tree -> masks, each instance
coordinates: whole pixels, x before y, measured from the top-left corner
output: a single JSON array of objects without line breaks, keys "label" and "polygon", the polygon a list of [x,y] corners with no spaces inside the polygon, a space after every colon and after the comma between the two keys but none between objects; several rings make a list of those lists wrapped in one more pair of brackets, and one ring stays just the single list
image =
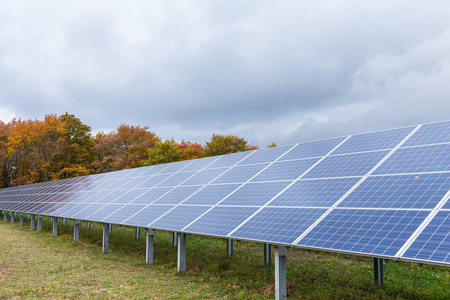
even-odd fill
[{"label": "tree", "polygon": [[144,165],[152,165],[173,162],[178,161],[182,153],[179,148],[175,142],[173,138],[171,140],[167,139],[163,142],[157,142],[154,148],[148,148],[148,160],[144,161]]},{"label": "tree", "polygon": [[8,154],[8,138],[12,127],[12,123],[5,123],[0,120],[0,188],[10,187],[11,181],[11,159]]},{"label": "tree", "polygon": [[206,143],[204,151],[204,156],[212,156],[219,155],[228,154],[232,153],[258,149],[258,147],[249,145],[247,141],[243,138],[240,138],[234,135],[221,135],[213,134],[210,141]]},{"label": "tree", "polygon": [[148,149],[155,147],[155,144],[161,140],[155,133],[150,131],[148,126],[132,126],[121,124],[116,131],[106,134],[102,132],[96,135],[94,139],[94,150],[95,158],[92,167],[94,173],[106,172],[116,170],[120,170],[142,166],[143,162],[148,160]]},{"label": "tree", "polygon": [[176,144],[181,153],[180,156],[180,160],[186,160],[199,158],[203,157],[204,152],[204,148],[201,144],[197,143],[193,143],[188,141],[182,140],[181,142]]},{"label": "tree", "polygon": [[64,123],[54,114],[45,115],[44,121],[34,120],[29,120],[23,121],[19,119],[15,121],[8,140],[8,156],[13,159],[16,184],[40,182],[41,181],[48,181],[52,179],[52,164],[57,153],[61,150],[65,143],[66,128]]},{"label": "tree", "polygon": [[87,175],[89,174],[89,170],[94,159],[93,144],[94,146],[93,139],[91,135],[91,127],[82,123],[79,118],[77,118],[72,114],[65,113],[58,118],[66,125],[65,144],[61,151],[55,156],[55,163],[53,170],[58,178],[66,178]]},{"label": "tree", "polygon": [[266,147],[268,148],[277,147],[276,143],[274,142],[271,143],[271,144]]}]

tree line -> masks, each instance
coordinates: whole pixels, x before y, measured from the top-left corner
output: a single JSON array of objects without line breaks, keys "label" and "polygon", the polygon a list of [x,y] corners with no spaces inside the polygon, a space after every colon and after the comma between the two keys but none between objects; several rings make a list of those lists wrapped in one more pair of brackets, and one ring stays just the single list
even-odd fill
[{"label": "tree line", "polygon": [[91,131],[91,127],[83,123],[75,115],[66,113],[59,116],[55,114],[46,114],[43,120],[30,120],[14,119],[8,123],[0,121],[0,188],[87,175],[184,160],[258,149],[258,147],[250,145],[245,139],[232,135],[223,135],[213,134],[210,140],[202,144],[186,141],[176,142],[173,138],[163,140],[150,130],[149,126],[136,126],[121,124],[115,130],[108,133],[101,132],[94,135]]}]

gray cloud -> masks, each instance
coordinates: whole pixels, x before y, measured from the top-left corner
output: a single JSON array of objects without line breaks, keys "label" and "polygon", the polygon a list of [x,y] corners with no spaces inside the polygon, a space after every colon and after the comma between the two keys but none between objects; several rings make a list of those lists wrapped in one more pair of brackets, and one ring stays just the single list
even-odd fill
[{"label": "gray cloud", "polygon": [[299,1],[278,2],[272,1],[216,1],[208,3],[197,1],[135,1],[128,3],[105,1],[96,2],[80,1],[73,3],[46,1],[31,4],[24,1],[5,1],[0,9],[0,119],[7,120],[14,116],[26,118],[42,118],[45,113],[73,113],[96,131],[111,131],[121,123],[148,125],[162,137],[204,142],[214,133],[229,133],[244,136],[254,144],[265,146],[273,141],[282,144],[447,119],[450,106],[448,99],[450,76],[450,5],[444,1],[423,4],[417,1],[381,1],[370,3],[355,1],[329,1],[318,3]]}]

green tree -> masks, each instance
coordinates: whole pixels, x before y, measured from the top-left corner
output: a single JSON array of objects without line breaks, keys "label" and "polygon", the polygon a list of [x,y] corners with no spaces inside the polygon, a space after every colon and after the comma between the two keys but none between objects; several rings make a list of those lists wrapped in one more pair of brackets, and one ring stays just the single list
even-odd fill
[{"label": "green tree", "polygon": [[266,147],[268,148],[277,147],[276,143],[274,142],[271,143],[271,144]]},{"label": "green tree", "polygon": [[209,142],[206,142],[204,150],[204,156],[212,156],[219,155],[228,154],[232,153],[258,149],[258,146],[251,146],[244,138],[240,138],[234,135],[223,135],[213,134]]},{"label": "green tree", "polygon": [[60,178],[66,178],[87,175],[89,174],[89,170],[94,159],[93,145],[94,145],[93,139],[91,135],[91,127],[82,123],[79,118],[77,118],[72,114],[66,113],[58,117],[66,126],[65,145],[57,155],[56,154],[54,168],[55,177]]},{"label": "green tree", "polygon": [[153,148],[149,148],[147,152],[148,152],[148,160],[144,161],[144,165],[152,165],[165,163],[174,162],[179,160],[182,153],[179,148],[175,142],[173,138],[171,140],[167,139],[163,142],[157,142]]}]

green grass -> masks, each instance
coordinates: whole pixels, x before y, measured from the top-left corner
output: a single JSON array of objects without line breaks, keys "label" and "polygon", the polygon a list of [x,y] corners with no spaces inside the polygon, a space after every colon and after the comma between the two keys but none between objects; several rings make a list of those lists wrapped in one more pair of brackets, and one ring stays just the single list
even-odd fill
[{"label": "green grass", "polygon": [[[92,223],[90,230],[86,230],[86,222],[82,223],[79,243],[73,243],[73,221],[68,221],[64,227],[59,221],[58,237],[51,237],[51,224],[48,218],[44,218],[43,232],[29,231],[29,221],[25,221],[25,226],[0,222],[0,299],[89,299],[93,298],[108,299],[120,298],[127,299],[272,299],[274,290],[274,267],[263,267],[263,245],[241,241],[234,245],[234,254],[231,259],[226,257],[226,242],[220,239],[192,235],[187,237],[187,271],[181,275],[176,272],[176,250],[172,245],[172,232],[155,231],[154,264],[150,266],[145,265],[145,236],[143,230],[140,240],[136,241],[134,228],[114,226],[110,238],[109,254],[101,254],[102,224]],[[290,248],[287,254],[287,271],[288,295],[293,299],[450,299],[450,268],[426,265],[419,270],[416,263],[387,263],[384,270],[386,278],[384,288],[376,288],[373,284],[373,260],[368,258],[314,251],[309,252],[299,249]]]}]

